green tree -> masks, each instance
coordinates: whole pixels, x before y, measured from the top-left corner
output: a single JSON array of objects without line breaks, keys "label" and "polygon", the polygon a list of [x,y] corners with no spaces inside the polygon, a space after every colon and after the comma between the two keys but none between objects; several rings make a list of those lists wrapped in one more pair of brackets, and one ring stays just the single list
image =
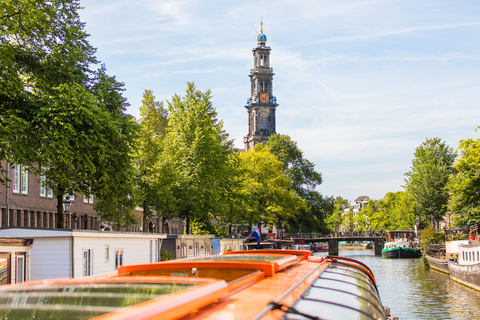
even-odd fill
[{"label": "green tree", "polygon": [[175,215],[186,219],[186,233],[190,233],[190,221],[205,222],[211,218],[210,214],[219,211],[225,196],[225,190],[228,180],[228,167],[229,157],[233,151],[231,147],[232,143],[223,129],[223,122],[217,120],[217,113],[211,102],[210,90],[203,92],[196,89],[193,83],[189,83],[185,96],[174,95],[171,102],[168,102],[168,127],[165,137],[162,158],[155,165],[157,185],[167,191],[171,196],[167,197],[170,201],[164,204],[164,211],[171,211]]},{"label": "green tree", "polygon": [[416,148],[412,162],[411,170],[405,174],[405,188],[413,200],[416,214],[420,217],[420,226],[423,227],[429,222],[432,216],[437,220],[442,220],[447,210],[448,193],[445,188],[452,170],[452,166],[456,156],[455,151],[439,138],[432,139],[428,139]]},{"label": "green tree", "polygon": [[348,206],[348,200],[343,198],[339,196],[338,196],[333,200],[334,208],[334,209],[332,213],[327,217],[326,221],[328,229],[335,233],[339,233],[340,232],[340,228],[343,224],[345,220],[344,213],[344,209],[349,207]]},{"label": "green tree", "polygon": [[293,216],[301,210],[308,210],[306,201],[300,197],[292,187],[291,179],[283,173],[283,164],[271,152],[257,144],[254,151],[249,151],[238,154],[243,175],[240,183],[245,207],[242,220],[250,224],[256,224],[264,222],[271,226],[276,225],[280,220],[285,221]]},{"label": "green tree", "polygon": [[140,132],[138,142],[138,147],[135,161],[136,173],[141,192],[141,203],[143,210],[143,230],[147,232],[147,219],[152,216],[152,207],[162,216],[162,232],[165,228],[165,220],[171,217],[165,212],[158,211],[164,208],[165,196],[164,189],[158,188],[155,184],[155,166],[162,154],[163,148],[163,140],[167,124],[167,113],[162,102],[155,101],[155,97],[151,90],[145,90],[143,96],[139,122],[140,126]]},{"label": "green tree", "polygon": [[471,225],[476,222],[480,221],[480,139],[468,139],[460,141],[459,147],[460,155],[453,167],[455,174],[452,175],[447,185],[447,189],[450,195],[448,212],[453,215],[455,223],[459,226]]},{"label": "green tree", "polygon": [[127,195],[132,186],[125,183],[131,173],[130,149],[133,145],[136,127],[132,117],[125,114],[127,102],[122,96],[123,84],[106,75],[104,65],[97,71],[90,70],[89,66],[97,61],[94,55],[95,50],[87,41],[87,35],[78,14],[81,5],[78,0],[55,1],[4,1],[0,3],[1,20],[0,37],[0,132],[0,155],[3,160],[28,165],[31,173],[46,176],[46,184],[53,189],[57,199],[57,227],[63,227],[63,209],[62,204],[64,195],[79,192],[86,194],[93,193],[110,204]]},{"label": "green tree", "polygon": [[30,1],[12,0],[0,2],[0,147],[0,160],[28,164],[33,162],[34,152],[37,145],[35,139],[27,139],[37,131],[25,131],[26,125],[37,119],[38,109],[51,102],[52,96],[65,89],[59,86],[69,83],[76,83],[81,86],[86,84],[89,80],[88,73],[88,65],[98,62],[94,56],[95,49],[86,41],[87,35],[83,30],[84,24],[80,21],[77,11],[80,7],[79,1]]},{"label": "green tree", "polygon": [[323,197],[315,188],[322,183],[322,178],[321,174],[315,170],[315,165],[303,156],[303,152],[299,149],[296,142],[287,135],[273,134],[269,139],[266,148],[280,160],[283,164],[284,173],[289,176],[292,182],[292,186],[299,196],[306,200],[308,206],[307,210],[299,212],[294,218],[287,222],[291,229],[298,231],[298,229],[307,232],[313,232],[326,233],[329,231],[325,221],[326,217],[332,213],[334,207],[333,198]]},{"label": "green tree", "polygon": [[370,200],[366,206],[361,210],[368,220],[370,224],[370,229],[378,232],[382,230],[384,231],[389,230],[409,230],[413,229],[415,221],[414,205],[408,193],[404,191],[400,191],[396,192],[388,192],[383,198],[376,201]]}]

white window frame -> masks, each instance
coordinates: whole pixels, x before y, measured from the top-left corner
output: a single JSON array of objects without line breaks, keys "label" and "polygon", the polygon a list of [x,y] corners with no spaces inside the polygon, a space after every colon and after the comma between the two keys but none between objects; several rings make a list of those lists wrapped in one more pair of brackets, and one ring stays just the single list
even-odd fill
[{"label": "white window frame", "polygon": [[21,183],[20,187],[22,195],[23,194],[28,194],[28,167],[24,166],[21,166]]},{"label": "white window frame", "polygon": [[53,198],[53,190],[46,185],[46,177],[45,175],[41,175],[40,178],[40,196],[42,197]]},{"label": "white window frame", "polygon": [[17,255],[16,258],[16,262],[15,271],[16,269],[15,276],[15,282],[18,283],[22,283],[26,280],[25,277],[26,273],[25,272],[25,255]]},{"label": "white window frame", "polygon": [[114,249],[115,253],[115,270],[117,270],[119,266],[122,266],[123,264],[123,259],[124,249],[120,248],[116,248]]},{"label": "white window frame", "polygon": [[13,173],[12,188],[13,192],[18,193],[20,192],[20,165],[14,164],[13,167]]},{"label": "white window frame", "polygon": [[93,204],[93,194],[87,195],[84,194],[83,196],[84,200],[84,204],[85,203]]},{"label": "white window frame", "polygon": [[94,274],[93,269],[93,249],[83,249],[82,263],[83,271],[83,276],[90,276]]}]

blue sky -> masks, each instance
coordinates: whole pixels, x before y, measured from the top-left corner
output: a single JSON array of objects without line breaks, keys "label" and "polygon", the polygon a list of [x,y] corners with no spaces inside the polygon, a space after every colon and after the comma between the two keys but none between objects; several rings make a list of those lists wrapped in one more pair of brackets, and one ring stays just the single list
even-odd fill
[{"label": "blue sky", "polygon": [[257,45],[256,38],[262,20],[268,44],[271,48],[271,65],[275,73],[273,89],[279,105],[277,109],[277,132],[290,136],[323,176],[324,182],[317,188],[325,196],[341,196],[351,201],[362,194],[374,199],[382,198],[387,192],[403,191],[404,175],[410,168],[415,148],[427,138],[439,137],[456,150],[460,139],[479,137],[475,130],[480,124],[480,1],[402,0],[300,1],[156,0],[84,0],[80,14],[90,35],[89,42],[98,49],[97,58],[106,65],[108,73],[124,83],[130,106],[127,112],[138,117],[144,89],[153,90],[157,101],[171,100],[173,94],[184,94],[188,81],[193,81],[199,90],[212,89],[214,107],[236,147],[243,148],[243,138],[247,133],[247,112],[244,106],[250,92],[249,72],[253,65],[252,49]]}]

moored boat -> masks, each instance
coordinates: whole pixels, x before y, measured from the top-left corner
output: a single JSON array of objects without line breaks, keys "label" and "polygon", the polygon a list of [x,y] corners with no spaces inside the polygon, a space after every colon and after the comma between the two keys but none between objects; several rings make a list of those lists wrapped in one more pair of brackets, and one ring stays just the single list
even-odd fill
[{"label": "moored boat", "polygon": [[414,231],[398,230],[393,230],[388,232],[390,241],[386,242],[382,251],[382,258],[392,259],[415,258],[419,258],[421,255],[421,250],[414,246]]},{"label": "moored boat", "polygon": [[328,252],[329,250],[329,245],[327,244],[315,244],[313,247],[312,251],[315,252]]},{"label": "moored boat", "polygon": [[449,273],[448,263],[448,259],[446,259],[445,244],[431,244],[427,243],[426,248],[425,257],[429,264],[431,268],[444,273]]},{"label": "moored boat", "polygon": [[122,266],[114,273],[106,275],[72,279],[56,279],[28,282],[21,284],[0,286],[0,317],[11,319],[35,318],[117,320],[122,319],[324,319],[389,319],[379,297],[374,275],[367,266],[353,259],[329,256],[325,258],[314,257],[310,251],[287,250],[254,250],[246,251],[228,252],[218,255],[175,260],[158,263]]},{"label": "moored boat", "polygon": [[458,255],[456,261],[449,261],[448,265],[450,273],[450,278],[455,281],[477,290],[480,290],[480,249],[479,228],[479,224],[470,227],[470,232],[469,239],[467,244],[458,244]]},{"label": "moored boat", "polygon": [[426,255],[425,257],[427,260],[431,268],[445,273],[449,273],[449,264],[448,266],[449,261],[448,259],[435,257],[433,256]]}]

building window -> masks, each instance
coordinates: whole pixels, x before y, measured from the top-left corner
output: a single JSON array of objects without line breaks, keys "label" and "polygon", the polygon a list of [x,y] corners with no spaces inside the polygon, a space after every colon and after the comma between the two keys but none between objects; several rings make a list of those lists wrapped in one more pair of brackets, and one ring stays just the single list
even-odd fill
[{"label": "building window", "polygon": [[109,245],[105,245],[105,263],[108,263],[109,261],[109,252],[110,254],[109,249]]},{"label": "building window", "polygon": [[53,193],[52,189],[47,186],[46,183],[46,179],[45,175],[41,175],[40,178],[40,196],[43,197],[53,198]]},{"label": "building window", "polygon": [[267,81],[260,81],[260,91],[263,92],[267,92],[268,88]]},{"label": "building window", "polygon": [[93,250],[91,249],[84,249],[83,252],[83,276],[89,276],[93,274],[93,269],[92,264],[93,260],[92,256]]},{"label": "building window", "polygon": [[17,193],[28,194],[28,170],[27,166],[23,166],[18,164],[13,165],[13,184],[12,186],[13,192]]},{"label": "building window", "polygon": [[84,203],[88,203],[93,204],[93,194],[89,194],[91,195],[84,195],[83,197],[84,199]]},{"label": "building window", "polygon": [[119,266],[123,265],[123,249],[115,249],[115,269],[118,269]]},{"label": "building window", "polygon": [[25,280],[25,256],[23,255],[18,255],[16,258],[16,283],[23,283]]}]

